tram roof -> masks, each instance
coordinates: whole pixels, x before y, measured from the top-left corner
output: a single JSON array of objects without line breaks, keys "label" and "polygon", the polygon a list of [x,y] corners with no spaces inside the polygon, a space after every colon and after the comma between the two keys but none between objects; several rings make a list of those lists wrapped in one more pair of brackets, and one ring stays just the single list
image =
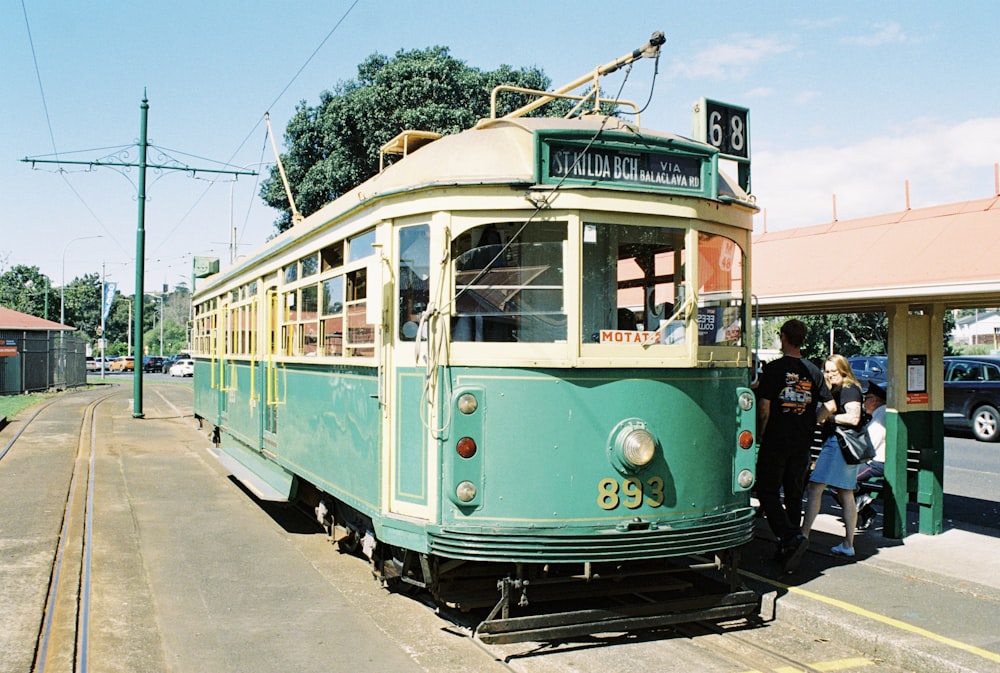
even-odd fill
[{"label": "tram roof", "polygon": [[[557,130],[611,133],[615,132],[692,144],[697,142],[677,135],[642,128],[621,118],[592,115],[570,119],[545,117],[531,118],[503,118],[482,120],[474,127],[424,144],[367,181],[328,204],[304,221],[306,225],[322,223],[360,202],[402,191],[431,187],[489,184],[534,184],[536,164],[535,132]],[[749,203],[749,199],[734,179],[720,172],[719,196]]]},{"label": "tram roof", "polygon": [[912,306],[942,303],[948,308],[969,308],[1000,305],[1000,261],[994,243],[1000,227],[1000,195],[987,198],[758,234],[753,239],[752,287],[763,316],[779,316],[801,313],[847,313],[885,311],[888,305],[906,303]]},{"label": "tram roof", "polygon": [[[429,138],[408,151],[406,155],[353,189],[340,196],[267,243],[253,254],[253,260],[275,254],[296,239],[378,199],[423,189],[484,185],[519,185],[527,188],[536,184],[536,131],[576,131],[586,133],[613,133],[680,143],[687,146],[702,145],[710,152],[716,152],[714,148],[682,136],[644,128],[618,117],[587,115],[569,119],[554,117],[506,117],[482,120],[472,128],[434,140]],[[757,208],[735,179],[719,170],[718,192],[719,198],[742,203],[753,209]],[[234,269],[230,267],[211,277],[209,284],[229,278]],[[562,189],[590,189],[590,187],[568,186]]]}]

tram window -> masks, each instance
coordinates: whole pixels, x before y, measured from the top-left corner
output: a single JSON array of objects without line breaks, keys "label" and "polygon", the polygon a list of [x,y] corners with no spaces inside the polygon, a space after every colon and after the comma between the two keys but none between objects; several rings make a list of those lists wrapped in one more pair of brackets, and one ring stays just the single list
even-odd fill
[{"label": "tram window", "polygon": [[296,281],[298,278],[298,270],[297,263],[294,263],[287,266],[284,273],[285,279],[285,283],[290,283]]},{"label": "tram window", "polygon": [[323,272],[340,267],[344,262],[344,246],[343,241],[338,241],[337,243],[322,249],[320,253],[321,259],[321,269]]},{"label": "tram window", "polygon": [[399,311],[398,332],[400,340],[415,341],[421,314],[426,310],[429,297],[428,283],[430,270],[429,229],[428,224],[400,229],[399,234],[399,264],[397,273],[399,300]]},{"label": "tram window", "polygon": [[542,222],[525,225],[521,222],[491,223],[474,228],[458,236],[451,246],[456,287],[451,332],[453,341],[516,342],[550,343],[565,341],[567,332],[564,301],[563,258],[567,225],[563,222]]},{"label": "tram window", "polygon": [[344,276],[336,276],[325,280],[321,284],[321,327],[322,355],[333,356],[343,355],[343,325],[344,295]]},{"label": "tram window", "polygon": [[310,285],[301,288],[300,293],[301,300],[299,307],[300,335],[301,340],[300,349],[301,354],[312,356],[316,355],[317,351],[319,333],[318,322],[318,285]]},{"label": "tram window", "polygon": [[348,239],[348,261],[355,261],[370,256],[374,254],[375,232],[373,229],[356,236]]},{"label": "tram window", "polygon": [[370,357],[374,355],[374,326],[367,322],[367,268],[361,268],[346,274],[347,282],[346,291],[346,340],[344,346],[344,354],[365,357]]},{"label": "tram window", "polygon": [[699,236],[698,248],[699,252],[698,311],[699,343],[703,345],[740,346],[744,342],[742,314],[743,310],[743,260],[742,251],[731,239],[702,232]]},{"label": "tram window", "polygon": [[583,257],[583,303],[581,339],[586,343],[635,343],[637,339],[622,332],[644,332],[644,339],[667,344],[682,343],[685,336],[685,315],[681,312],[685,262],[685,233],[682,229],[650,226],[585,223]]},{"label": "tram window", "polygon": [[312,254],[312,255],[305,257],[300,260],[300,274],[303,279],[317,273],[319,266],[318,257],[316,253]]}]

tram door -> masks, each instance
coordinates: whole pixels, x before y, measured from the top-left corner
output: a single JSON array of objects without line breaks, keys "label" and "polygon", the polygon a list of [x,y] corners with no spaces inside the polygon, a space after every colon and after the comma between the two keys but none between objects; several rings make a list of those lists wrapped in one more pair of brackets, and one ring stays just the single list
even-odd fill
[{"label": "tram door", "polygon": [[385,340],[383,364],[386,378],[388,438],[389,476],[389,510],[394,513],[430,520],[437,497],[436,450],[427,427],[427,393],[425,389],[427,348],[426,327],[420,322],[429,302],[430,274],[430,227],[426,223],[403,227],[395,229],[392,303],[389,312],[390,333]]},{"label": "tram door", "polygon": [[265,285],[264,292],[263,328],[259,348],[262,356],[260,362],[256,363],[253,375],[259,392],[261,428],[260,447],[274,451],[277,444],[277,431],[279,400],[278,389],[278,374],[274,357],[278,351],[280,342],[279,328],[279,300],[276,282]]}]

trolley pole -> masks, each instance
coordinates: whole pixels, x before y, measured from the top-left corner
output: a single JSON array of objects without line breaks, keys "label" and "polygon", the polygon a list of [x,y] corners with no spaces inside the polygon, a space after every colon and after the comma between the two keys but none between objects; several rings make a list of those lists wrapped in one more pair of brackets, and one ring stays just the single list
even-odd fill
[{"label": "trolley pole", "polygon": [[189,172],[193,175],[198,172],[218,174],[243,175],[257,175],[256,171],[242,170],[227,170],[196,168],[184,165],[150,165],[147,161],[147,126],[149,104],[145,89],[141,105],[139,151],[139,163],[97,160],[89,161],[68,161],[56,158],[52,160],[47,159],[26,157],[21,160],[32,164],[45,163],[85,165],[92,167],[106,166],[138,168],[138,186],[137,195],[138,205],[136,245],[135,306],[133,329],[136,335],[136,351],[134,355],[133,396],[133,418],[143,418],[142,371],[145,235],[144,223],[146,192],[146,168],[165,170],[177,170]]},{"label": "trolley pole", "polygon": [[149,105],[145,90],[141,105],[139,151],[137,235],[136,236],[135,295],[134,331],[137,336],[138,347],[134,356],[133,387],[133,418],[143,418],[142,366],[143,348],[144,261],[145,230],[144,226],[147,155],[147,126]]}]

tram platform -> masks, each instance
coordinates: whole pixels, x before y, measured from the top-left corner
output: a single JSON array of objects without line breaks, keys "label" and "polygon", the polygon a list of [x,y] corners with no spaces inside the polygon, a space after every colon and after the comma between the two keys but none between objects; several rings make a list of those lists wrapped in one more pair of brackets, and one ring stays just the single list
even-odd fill
[{"label": "tram platform", "polygon": [[[846,559],[833,555],[829,549],[843,540],[844,526],[832,498],[825,496],[823,509],[815,524],[808,551],[795,573],[785,575],[774,557],[774,539],[764,519],[759,517],[757,536],[744,550],[742,566],[748,585],[766,595],[765,613],[772,597],[775,620],[793,620],[809,632],[852,643],[863,655],[919,673],[973,673],[1000,672],[1000,519],[992,527],[951,520],[945,510],[945,531],[938,535],[912,534],[900,540],[883,537],[880,514],[868,530],[856,532],[854,559]],[[915,530],[917,513],[911,505],[909,528]]]}]

